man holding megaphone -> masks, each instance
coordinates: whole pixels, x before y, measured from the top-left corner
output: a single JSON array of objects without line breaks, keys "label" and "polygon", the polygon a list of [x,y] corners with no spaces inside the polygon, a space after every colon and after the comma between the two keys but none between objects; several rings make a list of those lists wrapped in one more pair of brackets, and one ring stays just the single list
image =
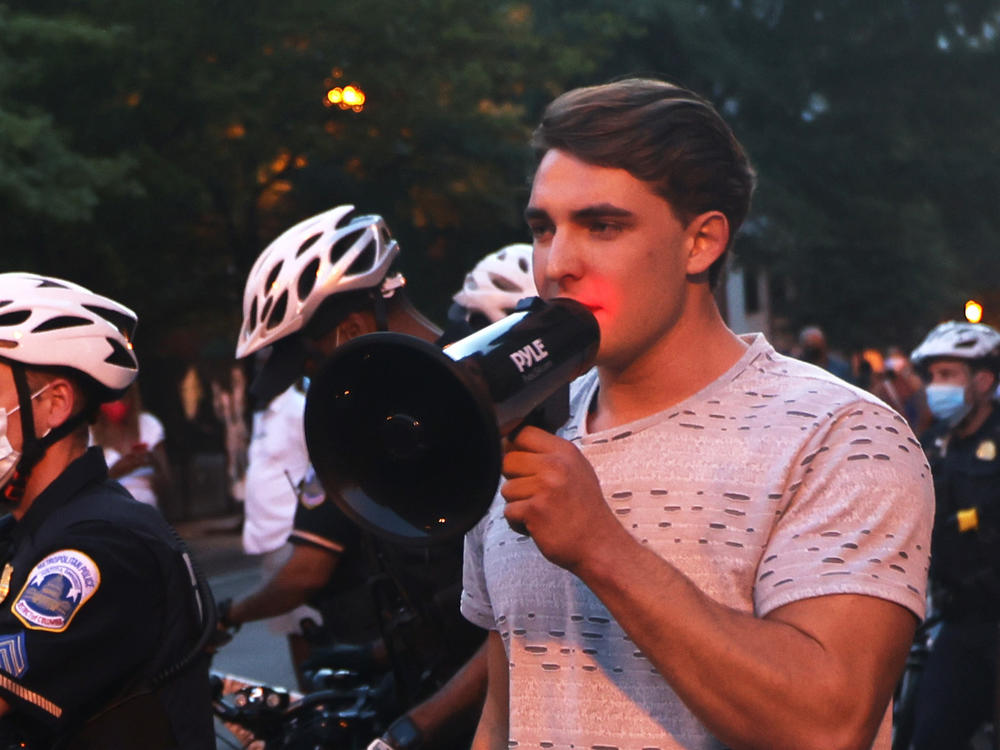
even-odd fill
[{"label": "man holding megaphone", "polygon": [[570,91],[548,106],[533,141],[538,161],[526,217],[534,237],[534,276],[542,297],[572,299],[592,312],[601,330],[595,368],[573,384],[570,417],[557,436],[528,425],[510,438],[502,463],[503,484],[486,518],[467,535],[463,613],[488,630],[488,695],[473,748],[545,747],[566,748],[888,748],[890,726],[887,707],[924,606],[933,500],[922,453],[904,421],[877,399],[806,363],[783,357],[759,334],[736,336],[724,323],[713,294],[727,250],[747,214],[755,177],[744,151],[715,109],[695,93],[662,81],[635,79]]}]

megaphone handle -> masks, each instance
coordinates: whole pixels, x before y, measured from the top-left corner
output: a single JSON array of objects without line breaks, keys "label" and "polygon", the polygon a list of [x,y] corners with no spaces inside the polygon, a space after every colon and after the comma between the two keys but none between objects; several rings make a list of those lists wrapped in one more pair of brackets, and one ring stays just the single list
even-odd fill
[{"label": "megaphone handle", "polygon": [[513,440],[524,427],[529,425],[534,426],[554,434],[569,419],[569,399],[570,391],[568,383],[561,386],[526,416],[523,421],[507,433],[508,439]]},{"label": "megaphone handle", "polygon": [[[565,424],[569,417],[569,404],[570,388],[567,382],[549,396],[531,412],[527,415],[523,421],[508,433],[507,440],[515,440],[517,435],[525,426],[532,425],[554,434],[561,427]],[[513,531],[524,536],[530,536],[526,527],[518,523],[507,522]]]}]

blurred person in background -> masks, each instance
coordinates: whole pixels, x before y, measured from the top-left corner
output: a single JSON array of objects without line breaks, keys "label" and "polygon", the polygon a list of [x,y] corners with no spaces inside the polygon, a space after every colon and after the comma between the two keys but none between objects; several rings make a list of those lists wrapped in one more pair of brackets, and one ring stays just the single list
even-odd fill
[{"label": "blurred person in background", "polygon": [[830,352],[825,332],[818,326],[807,326],[801,330],[798,339],[798,346],[795,353],[796,357],[802,360],[821,367],[841,379],[850,383],[854,382],[850,364],[839,356]]},{"label": "blurred person in background", "polygon": [[92,442],[102,448],[109,468],[109,477],[118,481],[136,500],[162,509],[172,486],[170,467],[165,447],[165,431],[159,419],[143,409],[138,384],[134,382],[121,398],[101,405],[91,431]]},{"label": "blurred person in background", "polygon": [[[270,580],[282,569],[295,547],[287,542],[292,529],[298,501],[298,493],[309,469],[309,460],[303,428],[305,397],[303,381],[299,379],[272,399],[256,406],[253,412],[246,473],[242,543],[245,554],[260,556],[260,572],[264,581]],[[287,637],[292,663],[298,667],[308,656],[309,646],[302,633],[301,624],[304,619],[322,623],[322,617],[316,609],[304,603],[267,620],[269,631]],[[262,356],[257,358],[261,365],[267,358]]]},{"label": "blurred person in background", "polygon": [[228,384],[215,379],[211,380],[212,403],[214,413],[222,427],[226,461],[227,495],[234,503],[243,503],[245,499],[245,489],[250,433],[247,422],[246,407],[247,400],[246,389],[246,379],[243,368],[239,363],[229,367]]},{"label": "blurred person in background", "polygon": [[903,349],[898,346],[891,346],[886,350],[885,369],[886,379],[892,383],[894,390],[902,404],[901,414],[905,417],[917,435],[923,435],[933,422],[933,416],[928,408],[924,381]]}]

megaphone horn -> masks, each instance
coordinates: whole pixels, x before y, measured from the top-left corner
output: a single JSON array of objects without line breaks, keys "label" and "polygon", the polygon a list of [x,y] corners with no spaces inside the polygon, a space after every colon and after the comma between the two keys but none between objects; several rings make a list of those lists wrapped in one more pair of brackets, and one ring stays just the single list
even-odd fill
[{"label": "megaphone horn", "polygon": [[589,309],[571,299],[524,300],[515,313],[441,350],[424,340],[398,333],[372,333],[353,339],[337,349],[312,380],[307,395],[304,419],[307,448],[318,477],[329,497],[354,521],[378,535],[402,543],[425,545],[448,540],[465,533],[484,515],[497,490],[501,464],[501,437],[520,425],[545,400],[591,366],[599,345],[599,327]]}]

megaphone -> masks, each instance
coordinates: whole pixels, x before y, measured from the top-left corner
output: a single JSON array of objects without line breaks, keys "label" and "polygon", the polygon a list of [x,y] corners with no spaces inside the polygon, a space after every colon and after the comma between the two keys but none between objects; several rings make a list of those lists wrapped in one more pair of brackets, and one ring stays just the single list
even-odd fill
[{"label": "megaphone", "polygon": [[310,382],[303,421],[309,456],[326,494],[356,523],[382,537],[405,544],[424,545],[443,542],[465,533],[484,515],[497,490],[501,466],[501,437],[520,426],[551,397],[593,364],[600,337],[597,321],[587,308],[571,299],[524,300],[515,313],[442,349],[412,336],[389,332],[366,334],[339,346]]}]

